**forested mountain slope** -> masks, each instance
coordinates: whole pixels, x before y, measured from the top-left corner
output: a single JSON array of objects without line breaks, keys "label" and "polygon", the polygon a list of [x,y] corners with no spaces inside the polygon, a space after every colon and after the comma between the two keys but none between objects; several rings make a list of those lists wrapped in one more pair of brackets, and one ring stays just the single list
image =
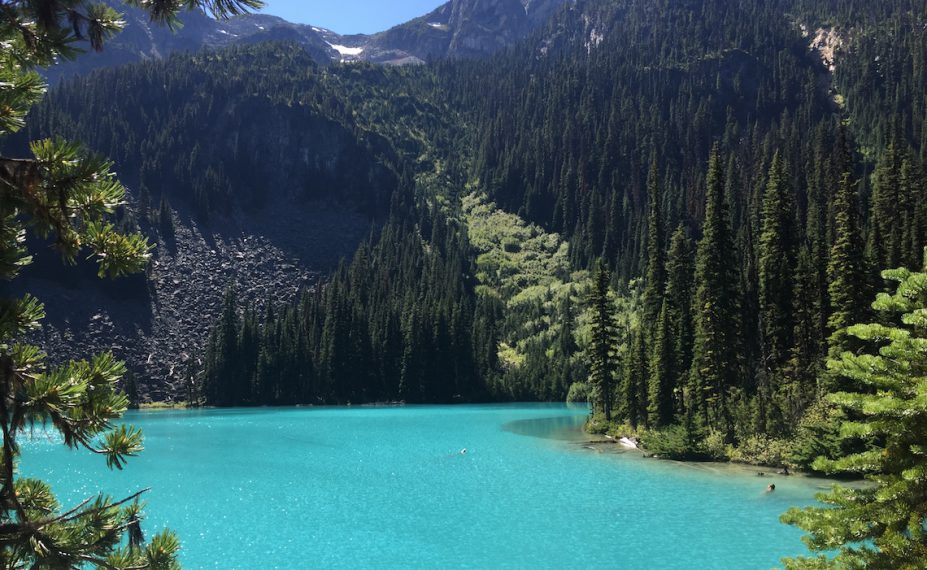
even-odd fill
[{"label": "forested mountain slope", "polygon": [[[356,65],[329,69],[319,66],[297,45],[257,45],[103,71],[71,80],[52,92],[32,114],[27,132],[7,143],[23,154],[22,141],[52,134],[76,139],[115,161],[120,176],[134,193],[134,207],[119,214],[125,226],[139,226],[158,242],[147,278],[97,286],[89,272],[60,286],[60,264],[53,255],[40,256],[21,284],[49,298],[46,341],[64,356],[115,345],[139,376],[158,380],[141,383],[152,399],[182,394],[181,374],[200,361],[210,321],[218,316],[224,289],[234,281],[243,300],[282,303],[335,267],[342,256],[350,256],[366,234],[386,217],[392,196],[411,173],[434,170],[429,134],[445,129],[448,120],[421,96],[402,95],[408,70]],[[76,295],[87,296],[87,302],[73,303]]]},{"label": "forested mountain slope", "polygon": [[[207,401],[219,404],[531,398],[563,398],[570,382],[586,377],[583,351],[588,341],[588,271],[601,260],[614,274],[612,294],[622,309],[616,414],[634,427],[688,424],[691,437],[717,432],[726,441],[794,433],[827,384],[820,381],[824,355],[844,346],[843,325],[867,317],[866,300],[879,289],[878,268],[918,263],[927,234],[927,200],[923,200],[925,1],[874,4],[860,1],[585,0],[567,4],[526,39],[486,59],[448,60],[398,71],[351,63],[322,69],[296,46],[255,46],[127,68],[62,85],[31,118],[32,135],[61,131],[114,158],[126,182],[138,193],[142,225],[158,232],[161,196],[179,224],[223,232],[230,220],[252,220],[255,236],[273,237],[299,209],[274,210],[272,205],[319,201],[385,222],[329,281],[292,304],[264,301],[244,270],[226,299],[208,345],[197,389]],[[511,215],[511,235],[487,231],[495,206]],[[230,279],[208,286],[214,300]]]},{"label": "forested mountain slope", "polygon": [[[438,63],[432,68],[452,105],[466,120],[467,191],[485,192],[501,206],[570,239],[569,260],[574,269],[590,268],[600,258],[614,270],[624,316],[620,341],[621,375],[616,392],[620,417],[634,426],[659,427],[685,417],[728,441],[792,432],[826,386],[818,383],[825,353],[841,347],[840,326],[865,317],[866,299],[880,287],[876,269],[901,263],[918,264],[924,236],[923,182],[918,159],[921,122],[911,89],[893,105],[889,119],[863,112],[862,98],[899,88],[882,74],[855,76],[852,67],[883,47],[863,43],[890,25],[910,51],[894,50],[901,86],[918,84],[922,10],[915,4],[851,12],[845,3],[785,6],[774,2],[577,2],[532,38],[490,59]],[[539,287],[520,261],[523,243],[500,239],[493,252],[462,243],[476,263],[477,286],[473,290],[472,339],[496,338],[496,355],[471,346],[488,397],[563,397],[563,379],[583,374],[573,356],[588,340],[569,305],[588,306],[584,295],[564,293],[561,269]],[[427,354],[418,339],[400,338],[395,344],[365,343],[358,351],[383,356],[398,345],[411,354]],[[302,358],[324,368],[332,363],[322,341]],[[364,297],[372,284],[348,279],[340,294]],[[345,330],[373,339],[371,324],[360,316]],[[493,285],[501,278],[524,286],[502,297]],[[487,282],[480,261],[499,260]],[[890,253],[881,250],[880,230],[892,235]],[[363,257],[352,270],[384,262]],[[415,310],[415,301],[403,300],[400,311]]]},{"label": "forested mountain slope", "polygon": [[640,324],[623,328],[620,352],[622,376],[616,393],[618,416],[633,427],[658,427],[686,419],[693,430],[717,431],[725,441],[743,441],[756,434],[787,435],[795,430],[809,405],[830,388],[822,378],[824,355],[847,348],[840,328],[867,317],[866,304],[881,287],[880,267],[919,267],[927,229],[922,161],[925,3],[782,2],[578,2],[542,34],[488,60],[444,65],[441,69],[458,104],[475,124],[472,181],[504,207],[569,238],[574,266],[590,268],[598,258],[615,270],[619,283],[641,278]]}]

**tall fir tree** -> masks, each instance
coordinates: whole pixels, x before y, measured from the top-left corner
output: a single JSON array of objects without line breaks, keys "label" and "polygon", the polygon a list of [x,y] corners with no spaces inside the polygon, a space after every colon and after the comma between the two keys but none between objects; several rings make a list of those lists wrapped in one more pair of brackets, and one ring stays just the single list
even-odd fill
[{"label": "tall fir tree", "polygon": [[673,343],[673,335],[667,302],[665,300],[654,328],[649,365],[648,400],[647,412],[648,416],[648,425],[653,428],[666,427],[674,422],[676,408],[674,398],[675,382],[677,378],[675,367],[676,362]]},{"label": "tall fir tree", "polygon": [[872,260],[875,268],[886,267],[896,267],[903,259],[905,252],[903,237],[905,230],[903,217],[907,209],[908,202],[902,182],[901,171],[905,156],[899,136],[896,132],[881,157],[873,174],[870,217],[871,224],[877,231],[873,239],[879,247]]},{"label": "tall fir tree", "polygon": [[[852,168],[852,157],[846,143],[845,127],[841,123],[838,127],[836,138],[836,150],[827,148],[828,143],[822,139],[814,161],[819,164],[808,180],[805,235],[809,257],[808,261],[811,274],[805,277],[814,281],[812,288],[803,294],[814,296],[812,300],[806,301],[813,312],[812,319],[813,334],[815,338],[815,352],[825,355],[827,347],[827,318],[829,311],[827,268],[829,257],[829,250],[833,235],[832,210],[833,195],[839,182],[839,176],[834,174],[837,168]],[[806,302],[796,298],[796,303]]]},{"label": "tall fir tree", "polygon": [[[694,275],[693,262],[693,245],[684,226],[679,225],[672,236],[667,257],[667,280],[665,300],[667,307],[668,328],[673,344],[673,353],[672,362],[669,367],[676,375],[671,381],[676,390],[686,387],[692,360],[692,346],[694,330],[692,314],[693,280]],[[682,402],[681,397],[676,400]]]},{"label": "tall fir tree", "polygon": [[240,317],[238,313],[238,306],[236,288],[231,285],[226,290],[222,304],[220,318],[210,335],[210,359],[216,364],[207,367],[206,384],[206,396],[208,404],[222,406],[240,405],[246,403],[244,390],[243,369],[239,360],[239,345]]},{"label": "tall fir tree", "polygon": [[901,244],[902,255],[901,260],[906,267],[919,268],[922,261],[921,253],[927,242],[927,235],[925,235],[925,214],[927,214],[927,192],[927,182],[919,168],[911,157],[907,156],[902,162],[899,181],[902,213],[901,218],[902,227]]},{"label": "tall fir tree", "polygon": [[830,253],[827,269],[830,306],[830,316],[828,320],[830,355],[837,355],[849,349],[853,343],[846,335],[846,327],[866,315],[867,274],[858,215],[857,195],[850,173],[844,173],[835,195],[833,204],[834,216],[834,240]]},{"label": "tall fir tree", "polygon": [[742,366],[739,349],[739,300],[736,254],[724,191],[719,148],[716,144],[711,153],[708,166],[705,215],[702,230],[702,237],[697,246],[693,308],[694,318],[694,334],[693,357],[690,375],[691,400],[697,408],[697,416],[706,428],[721,430],[727,440],[734,440],[734,425],[731,407],[734,394],[740,386],[742,375]]},{"label": "tall fir tree", "polygon": [[615,312],[610,293],[610,274],[603,261],[599,263],[596,273],[594,287],[591,293],[590,302],[593,311],[591,341],[586,354],[590,372],[590,380],[595,396],[595,405],[604,415],[606,421],[611,421],[613,408],[614,384],[617,372],[617,355],[618,333],[615,320]]},{"label": "tall fir tree", "polygon": [[763,200],[761,215],[761,230],[758,249],[759,304],[762,323],[763,351],[764,366],[768,371],[777,372],[787,359],[792,343],[793,324],[792,319],[792,272],[795,265],[794,213],[793,191],[789,184],[785,165],[777,151],[773,159]]},{"label": "tall fir tree", "polygon": [[656,156],[652,156],[647,182],[649,209],[647,220],[647,267],[643,300],[643,326],[647,333],[648,338],[652,336],[656,321],[661,310],[666,278],[665,261],[665,246],[663,234],[663,219],[659,178],[659,171]]},{"label": "tall fir tree", "polygon": [[813,267],[811,249],[806,245],[800,249],[796,267],[793,273],[794,287],[792,304],[793,342],[788,361],[783,370],[783,384],[778,395],[778,407],[782,415],[783,424],[772,427],[782,433],[792,432],[807,408],[815,399],[819,393],[817,386],[817,379],[821,371],[822,354],[818,323],[819,307],[817,268]]},{"label": "tall fir tree", "polygon": [[623,372],[620,392],[622,397],[621,411],[623,419],[627,421],[634,430],[640,427],[648,427],[648,382],[649,378],[648,365],[648,355],[644,338],[645,332],[639,329],[635,329],[630,332],[627,349],[626,363],[622,371]]},{"label": "tall fir tree", "polygon": [[757,396],[761,399],[759,409],[764,411],[757,428],[761,433],[782,431],[784,418],[782,400],[785,381],[786,366],[793,343],[793,273],[795,265],[794,241],[794,208],[787,170],[778,151],[773,158],[762,203],[760,223],[761,229],[758,250],[759,306],[762,338],[760,379]]}]

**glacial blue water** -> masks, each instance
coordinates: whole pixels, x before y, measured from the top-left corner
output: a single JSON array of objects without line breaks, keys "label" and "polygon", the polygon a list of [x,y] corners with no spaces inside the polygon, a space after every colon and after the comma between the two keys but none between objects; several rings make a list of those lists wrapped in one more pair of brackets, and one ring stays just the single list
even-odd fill
[{"label": "glacial blue water", "polygon": [[[102,489],[119,497],[149,486],[146,533],[170,526],[182,538],[185,569],[356,568],[492,568],[767,569],[778,565],[782,556],[805,552],[798,530],[780,524],[777,517],[791,505],[808,504],[823,483],[792,477],[762,478],[748,472],[643,459],[639,455],[595,453],[576,443],[586,409],[561,405],[489,405],[171,411],[130,412],[126,420],[144,429],[146,450],[122,471],[108,472],[101,458],[68,450],[38,432],[25,447],[21,474],[48,479],[67,505]],[[775,494],[763,492],[770,481],[778,485]]]}]

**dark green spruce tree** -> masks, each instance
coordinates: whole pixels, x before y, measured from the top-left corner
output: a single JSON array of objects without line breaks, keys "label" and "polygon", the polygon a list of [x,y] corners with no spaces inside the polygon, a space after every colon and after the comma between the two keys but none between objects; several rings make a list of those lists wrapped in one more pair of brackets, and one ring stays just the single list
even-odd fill
[{"label": "dark green spruce tree", "polygon": [[649,426],[655,428],[665,427],[673,423],[675,411],[674,392],[677,376],[673,334],[669,312],[668,303],[664,301],[653,332],[649,365],[648,402],[647,412]]},{"label": "dark green spruce tree", "polygon": [[647,183],[649,206],[649,211],[647,219],[647,261],[646,284],[643,294],[644,313],[642,327],[647,333],[648,338],[654,334],[654,326],[661,310],[666,279],[665,258],[665,247],[663,235],[663,217],[661,209],[661,202],[658,165],[654,155],[651,162]]},{"label": "dark green spruce tree", "polygon": [[590,381],[593,391],[595,408],[603,413],[606,421],[611,421],[612,417],[614,393],[614,384],[617,372],[617,355],[618,333],[615,320],[615,310],[610,294],[610,272],[601,261],[595,275],[595,283],[589,300],[593,310],[592,321],[592,338],[586,353],[590,374]]},{"label": "dark green spruce tree", "polygon": [[757,428],[761,432],[780,432],[785,429],[781,398],[785,382],[784,374],[793,344],[794,325],[792,316],[793,300],[793,270],[795,266],[793,190],[790,186],[785,165],[778,152],[774,156],[770,169],[761,211],[761,230],[758,248],[759,301],[762,338],[758,393],[761,403],[759,407],[764,413]]},{"label": "dark green spruce tree", "polygon": [[871,198],[871,224],[876,231],[873,246],[878,246],[872,262],[877,267],[896,267],[905,255],[903,236],[905,232],[904,216],[910,202],[902,184],[901,171],[906,154],[902,147],[902,142],[896,133],[882,154],[873,175],[873,188]]},{"label": "dark green spruce tree", "polygon": [[847,335],[846,328],[866,315],[867,285],[868,281],[859,220],[856,190],[849,173],[843,173],[833,201],[834,218],[834,240],[830,253],[827,269],[830,316],[828,320],[830,355],[835,356],[851,349],[853,342]]},{"label": "dark green spruce tree", "polygon": [[761,230],[758,249],[759,298],[762,323],[764,364],[769,369],[779,369],[785,361],[791,346],[792,328],[791,310],[792,300],[792,272],[795,265],[794,236],[794,216],[793,191],[789,184],[786,169],[780,156],[777,152],[773,159],[763,200],[761,216]]},{"label": "dark green spruce tree", "polygon": [[689,404],[695,407],[697,417],[704,427],[721,431],[728,440],[734,440],[734,428],[731,400],[736,396],[741,383],[742,369],[739,347],[739,299],[736,255],[722,178],[720,152],[717,144],[712,150],[708,166],[705,215],[701,238],[697,247],[695,275],[695,290],[693,303],[694,331],[693,359],[690,373]]},{"label": "dark green spruce tree", "polygon": [[210,405],[225,406],[240,405],[248,403],[250,399],[245,387],[243,364],[240,360],[239,341],[241,326],[236,290],[234,286],[229,286],[226,290],[223,300],[220,318],[210,335],[208,343],[205,387],[206,403]]},{"label": "dark green spruce tree", "polygon": [[[671,381],[674,392],[682,390],[686,385],[692,361],[692,346],[694,330],[692,314],[693,279],[694,275],[693,260],[693,244],[684,227],[680,225],[672,236],[667,257],[667,279],[665,300],[667,307],[667,332],[672,343],[672,360],[666,366],[674,375]],[[676,397],[677,404],[681,404],[681,398]],[[683,413],[681,407],[676,412]]]},{"label": "dark green spruce tree", "polygon": [[784,431],[789,432],[796,426],[806,409],[818,396],[817,379],[822,371],[821,344],[819,337],[819,317],[817,268],[812,265],[812,255],[808,246],[803,246],[799,251],[797,263],[794,273],[794,282],[792,312],[793,328],[793,343],[788,362],[784,368],[783,383],[780,387],[779,401],[785,424],[779,427]]},{"label": "dark green spruce tree", "polygon": [[920,268],[923,260],[920,254],[927,243],[927,180],[924,176],[922,170],[911,157],[906,157],[901,166],[900,181],[903,208],[902,217],[902,260],[905,266],[912,268]]},{"label": "dark green spruce tree", "polygon": [[623,368],[623,375],[621,388],[622,402],[622,415],[632,428],[648,427],[649,416],[648,411],[648,388],[649,374],[648,369],[649,359],[644,338],[645,332],[639,329],[633,329],[630,333],[626,358],[626,364]]}]

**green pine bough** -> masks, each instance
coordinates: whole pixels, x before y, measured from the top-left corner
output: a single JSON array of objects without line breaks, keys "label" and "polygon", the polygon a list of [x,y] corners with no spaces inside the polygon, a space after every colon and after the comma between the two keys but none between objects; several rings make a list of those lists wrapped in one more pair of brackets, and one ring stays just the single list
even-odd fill
[{"label": "green pine bough", "polygon": [[[121,470],[127,459],[142,451],[142,433],[134,427],[114,424],[128,408],[128,399],[117,386],[126,369],[110,352],[56,367],[47,366],[42,349],[23,340],[39,327],[45,308],[36,298],[27,294],[21,298],[0,298],[0,428],[3,440],[0,455],[0,568],[33,568],[178,569],[179,540],[168,530],[145,542],[141,528],[143,491],[118,500],[99,494],[68,507],[60,504],[45,481],[18,476],[17,467],[21,452],[20,435],[37,424],[60,434],[64,445],[102,455],[108,467]],[[111,170],[112,164],[69,141],[53,138],[30,143],[31,158],[0,157],[0,279],[11,281],[32,261],[26,246],[27,231],[44,240],[51,240],[64,260],[73,265],[81,254],[97,262],[100,276],[116,277],[145,269],[151,247],[141,234],[119,232],[110,220],[113,213],[124,204],[126,191]],[[47,87],[35,69],[78,56],[77,42],[85,41],[96,50],[124,25],[120,14],[110,7],[84,0],[0,0],[0,138],[24,128],[26,114],[43,96]],[[125,3],[146,10],[154,21],[176,26],[179,9],[199,7],[220,18],[260,6],[258,0],[129,0]]]},{"label": "green pine bough", "polygon": [[845,352],[828,362],[829,372],[844,379],[853,388],[829,395],[830,401],[844,410],[849,419],[841,424],[839,437],[844,440],[864,440],[871,443],[865,450],[834,460],[819,458],[814,465],[819,471],[858,473],[872,483],[864,488],[837,487],[817,498],[828,506],[790,509],[782,518],[783,522],[797,526],[810,533],[804,540],[811,550],[818,552],[837,551],[836,555],[788,559],[784,561],[788,570],[821,569],[914,569],[927,567],[927,534],[924,527],[927,514],[927,273],[896,269],[883,272],[883,278],[899,283],[894,294],[880,293],[873,305],[885,324],[859,324],[848,327],[847,334],[866,344],[871,349],[863,353]]}]

